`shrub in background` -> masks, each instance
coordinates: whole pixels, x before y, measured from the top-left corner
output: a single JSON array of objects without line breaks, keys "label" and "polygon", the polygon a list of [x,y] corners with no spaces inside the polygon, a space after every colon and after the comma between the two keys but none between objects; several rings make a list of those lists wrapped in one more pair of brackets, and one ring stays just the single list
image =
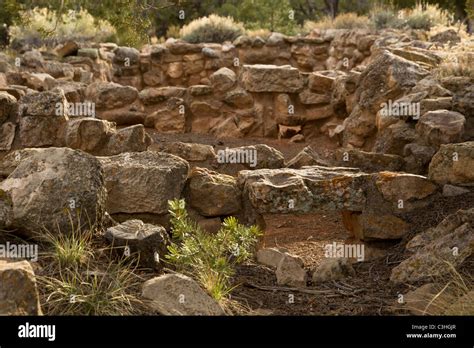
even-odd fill
[{"label": "shrub in background", "polygon": [[114,35],[115,30],[110,23],[104,20],[97,20],[85,10],[75,11],[69,10],[68,12],[58,16],[57,13],[46,8],[34,8],[34,9],[22,12],[20,23],[10,27],[9,33],[13,41],[29,43],[37,43],[42,41],[54,43],[58,43],[68,40],[75,40],[82,41],[87,40],[100,41],[104,41]]},{"label": "shrub in background", "polygon": [[240,23],[234,21],[232,17],[223,17],[213,14],[208,17],[202,17],[193,21],[181,28],[180,33],[181,38],[186,41],[192,43],[203,43],[207,42],[222,43],[226,41],[232,41],[245,32],[244,26]]},{"label": "shrub in background", "polygon": [[327,16],[316,22],[309,21],[305,22],[304,27],[305,32],[309,32],[314,29],[366,29],[370,27],[370,22],[368,16],[360,16],[355,13],[344,13],[339,15],[333,19],[331,17]]}]

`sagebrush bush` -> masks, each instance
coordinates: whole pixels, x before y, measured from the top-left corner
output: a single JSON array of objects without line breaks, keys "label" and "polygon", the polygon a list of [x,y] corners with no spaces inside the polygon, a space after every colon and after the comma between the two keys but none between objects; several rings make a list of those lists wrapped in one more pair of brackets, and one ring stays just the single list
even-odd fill
[{"label": "sagebrush bush", "polygon": [[309,21],[305,22],[304,27],[305,32],[309,32],[314,29],[366,29],[370,27],[369,18],[366,16],[360,16],[355,13],[344,13],[337,16],[334,19],[328,16],[325,17],[315,22]]},{"label": "sagebrush bush", "polygon": [[399,17],[397,12],[391,8],[381,7],[375,7],[371,10],[370,15],[370,20],[373,26],[378,30],[388,28],[400,28],[404,26],[404,21]]},{"label": "sagebrush bush", "polygon": [[369,16],[373,26],[377,29],[391,28],[396,29],[406,28],[428,30],[437,25],[448,25],[452,22],[452,18],[447,11],[443,10],[436,5],[417,3],[415,7],[404,9],[398,11],[388,5],[388,7],[376,6],[372,9]]},{"label": "sagebrush bush", "polygon": [[230,280],[235,271],[235,266],[247,260],[252,256],[261,232],[257,226],[247,227],[238,223],[236,217],[229,217],[225,219],[219,231],[215,235],[205,232],[193,221],[189,218],[185,206],[185,201],[177,199],[169,202],[169,211],[171,215],[171,219],[173,242],[168,248],[170,253],[165,257],[177,270],[198,280],[211,296],[218,301],[223,301],[232,289]]},{"label": "sagebrush bush", "polygon": [[192,43],[222,43],[226,41],[232,41],[245,32],[244,26],[240,23],[234,21],[232,17],[223,17],[213,14],[208,17],[202,17],[194,20],[181,28],[180,33],[181,38],[186,41]]},{"label": "sagebrush bush", "polygon": [[75,11],[69,10],[68,12],[58,16],[57,12],[44,8],[34,8],[34,9],[22,12],[20,22],[10,27],[9,33],[13,41],[25,41],[30,43],[44,40],[56,43],[72,39],[81,41],[86,40],[103,41],[112,36],[116,32],[110,23],[104,20],[97,20],[86,10]]}]

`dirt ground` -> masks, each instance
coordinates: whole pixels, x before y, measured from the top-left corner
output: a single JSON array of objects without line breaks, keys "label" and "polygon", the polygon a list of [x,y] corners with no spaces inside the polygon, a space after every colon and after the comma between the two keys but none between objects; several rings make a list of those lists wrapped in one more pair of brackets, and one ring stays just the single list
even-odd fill
[{"label": "dirt ground", "polygon": [[[402,241],[376,246],[383,249],[382,256],[365,262],[357,262],[353,264],[356,274],[343,280],[323,284],[313,285],[309,282],[307,288],[299,289],[277,286],[275,271],[265,266],[252,262],[238,267],[234,282],[237,286],[233,292],[231,310],[234,314],[251,315],[391,315],[395,314],[406,315],[407,313],[396,304],[398,296],[414,288],[406,285],[394,285],[389,282],[391,270],[408,256],[403,246],[413,235],[439,223],[446,216],[460,209],[474,206],[474,194],[469,194],[462,197],[441,198],[422,210],[415,211],[406,218],[412,223],[413,229]],[[323,247],[327,244],[348,242],[349,235],[343,226],[341,213],[337,211],[302,215],[288,214],[284,215],[270,214],[264,216],[266,224],[263,241],[264,247],[282,247],[303,259],[306,268],[310,271],[320,263],[324,256]],[[336,143],[325,137],[319,137],[305,143],[291,143],[287,140],[256,138],[234,139],[217,139],[210,135],[188,134],[166,135],[149,131],[155,142],[180,141],[214,145],[216,149],[264,143],[281,151],[287,161],[309,144],[323,158],[330,158],[331,154],[337,147]],[[467,267],[474,265],[472,260]]]}]

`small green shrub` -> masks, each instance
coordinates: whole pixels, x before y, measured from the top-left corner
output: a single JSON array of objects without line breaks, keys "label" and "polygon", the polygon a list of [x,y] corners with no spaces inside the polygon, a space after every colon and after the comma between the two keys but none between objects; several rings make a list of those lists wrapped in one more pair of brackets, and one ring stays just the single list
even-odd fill
[{"label": "small green shrub", "polygon": [[180,33],[181,38],[186,41],[192,43],[207,43],[211,42],[216,43],[222,43],[226,41],[232,41],[245,32],[244,26],[240,23],[234,21],[232,17],[223,17],[216,15],[211,15],[208,17],[202,17],[193,21],[181,28]]},{"label": "small green shrub", "polygon": [[169,211],[171,215],[171,219],[173,242],[168,248],[170,253],[166,256],[167,260],[175,266],[177,270],[197,279],[213,298],[219,301],[223,301],[232,289],[230,280],[235,270],[235,266],[249,259],[252,255],[261,232],[257,226],[247,227],[238,223],[236,217],[229,217],[225,219],[219,231],[214,235],[205,232],[194,222],[188,216],[185,206],[185,200],[177,200],[169,201]]}]

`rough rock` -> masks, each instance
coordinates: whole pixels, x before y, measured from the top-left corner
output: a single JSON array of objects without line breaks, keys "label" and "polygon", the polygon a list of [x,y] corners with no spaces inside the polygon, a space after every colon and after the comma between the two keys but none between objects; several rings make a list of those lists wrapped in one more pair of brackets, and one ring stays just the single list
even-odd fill
[{"label": "rough rock", "polygon": [[285,254],[278,264],[276,271],[277,283],[280,285],[284,285],[296,287],[305,287],[307,282],[307,273],[304,267],[302,259],[297,256],[289,254]]},{"label": "rough rock", "polygon": [[256,256],[257,262],[266,266],[276,269],[281,261],[285,256],[287,252],[287,250],[286,249],[278,248],[264,248],[257,251]]},{"label": "rough rock", "polygon": [[224,67],[211,74],[209,78],[211,82],[212,86],[215,91],[221,92],[225,92],[232,88],[236,82],[236,75],[233,71],[229,69]]},{"label": "rough rock", "polygon": [[327,166],[328,164],[320,158],[318,154],[309,146],[306,146],[303,150],[296,155],[296,156],[286,163],[286,168],[293,168],[298,169],[304,166],[311,166],[315,165],[322,166]]},{"label": "rough rock", "polygon": [[313,273],[312,277],[312,281],[314,284],[318,283],[322,283],[335,280],[339,280],[348,277],[356,274],[348,258],[331,258],[329,259],[324,259],[318,266]]},{"label": "rough rock", "polygon": [[200,213],[201,215],[211,217],[237,214],[241,209],[241,193],[234,177],[228,175],[222,174],[202,168],[193,168],[189,175],[187,188],[190,205]]},{"label": "rough rock", "polygon": [[15,316],[21,316],[25,315],[34,316],[42,315],[39,299],[35,276],[32,268],[29,262],[25,261],[8,262],[0,259],[0,315]]},{"label": "rough rock", "polygon": [[20,101],[19,110],[20,117],[19,132],[21,143],[24,147],[61,146],[63,141],[61,132],[65,125],[68,118],[68,114],[67,101],[62,90],[56,89],[53,90],[25,95]]},{"label": "rough rock", "polygon": [[0,125],[0,151],[10,151],[15,135],[16,125],[11,122],[7,122],[2,125]]},{"label": "rough rock", "polygon": [[449,274],[452,270],[452,267],[457,268],[469,257],[474,253],[474,208],[467,211],[461,211],[454,214],[453,216],[445,218],[437,227],[427,230],[421,235],[415,236],[416,239],[410,241],[407,247],[411,249],[417,249],[416,253],[403,261],[392,270],[390,280],[395,283],[411,283]]},{"label": "rough rock", "polygon": [[425,140],[427,144],[437,146],[448,143],[459,142],[462,140],[463,133],[466,120],[464,116],[458,112],[445,110],[437,110],[435,111],[430,111],[421,116],[416,126],[416,130],[420,137]]},{"label": "rough rock", "polygon": [[444,184],[465,185],[470,186],[474,181],[474,141],[462,143],[441,145],[440,149],[433,157],[429,166],[429,171],[428,178],[440,184]]},{"label": "rough rock", "polygon": [[395,155],[381,153],[367,152],[355,149],[346,149],[342,148],[335,151],[335,158],[339,166],[360,168],[363,171],[368,172],[391,171],[398,171],[402,169],[404,162],[402,157]]},{"label": "rough rock", "polygon": [[6,92],[0,91],[0,124],[1,124],[9,118],[14,113],[16,108],[17,102],[16,98],[10,94]]},{"label": "rough rock", "polygon": [[[11,173],[6,180],[0,183],[0,191],[7,195],[11,201],[13,216],[9,227],[16,228],[30,236],[37,236],[43,228],[52,233],[67,233],[71,228],[71,221],[74,221],[74,228],[78,230],[87,230],[102,223],[105,211],[106,192],[102,169],[96,158],[83,152],[66,148],[48,148],[44,149],[29,149],[18,152],[20,158],[16,167]],[[16,153],[11,156],[17,158]]]},{"label": "rough rock", "polygon": [[98,154],[105,145],[109,137],[115,130],[115,124],[104,120],[100,120],[92,118],[75,118],[68,121],[65,134],[65,145],[70,148],[82,150],[89,153]]},{"label": "rough rock", "polygon": [[149,307],[163,315],[224,315],[224,312],[217,302],[210,297],[199,285],[196,281],[182,274],[167,274],[162,276],[156,277],[145,282],[143,286],[142,296],[149,301]]},{"label": "rough rock", "polygon": [[95,103],[96,109],[113,109],[123,107],[133,103],[138,97],[138,91],[134,87],[121,85],[113,82],[94,82],[87,87],[85,93],[86,99]]},{"label": "rough rock", "polygon": [[98,158],[104,169],[104,175],[108,192],[107,207],[107,212],[111,214],[118,213],[143,213],[166,214],[168,210],[167,201],[180,197],[188,172],[188,165],[186,161],[178,157],[168,154],[148,151],[133,153],[125,153],[115,156]]},{"label": "rough rock", "polygon": [[105,233],[106,239],[111,243],[114,250],[121,254],[119,255],[123,257],[128,246],[129,255],[138,254],[140,266],[161,270],[164,265],[165,256],[168,252],[167,246],[170,244],[170,239],[164,227],[144,223],[140,220],[128,220],[121,224],[108,228]]},{"label": "rough rock", "polygon": [[258,65],[243,65],[242,72],[240,78],[242,84],[247,91],[254,92],[272,92],[295,93],[300,91],[303,87],[304,82],[297,68],[286,65],[282,66],[270,65]]},{"label": "rough rock", "polygon": [[160,145],[154,145],[149,148],[149,150],[154,150],[169,153],[182,158],[190,162],[212,161],[216,159],[216,154],[213,147],[209,145],[194,143],[173,142]]},{"label": "rough rock", "polygon": [[400,200],[406,201],[413,200],[419,200],[428,197],[437,191],[438,187],[425,177],[419,175],[390,172],[386,171],[384,172],[380,172],[376,181],[376,185],[378,189],[382,194],[385,199],[392,202],[396,202]]}]

